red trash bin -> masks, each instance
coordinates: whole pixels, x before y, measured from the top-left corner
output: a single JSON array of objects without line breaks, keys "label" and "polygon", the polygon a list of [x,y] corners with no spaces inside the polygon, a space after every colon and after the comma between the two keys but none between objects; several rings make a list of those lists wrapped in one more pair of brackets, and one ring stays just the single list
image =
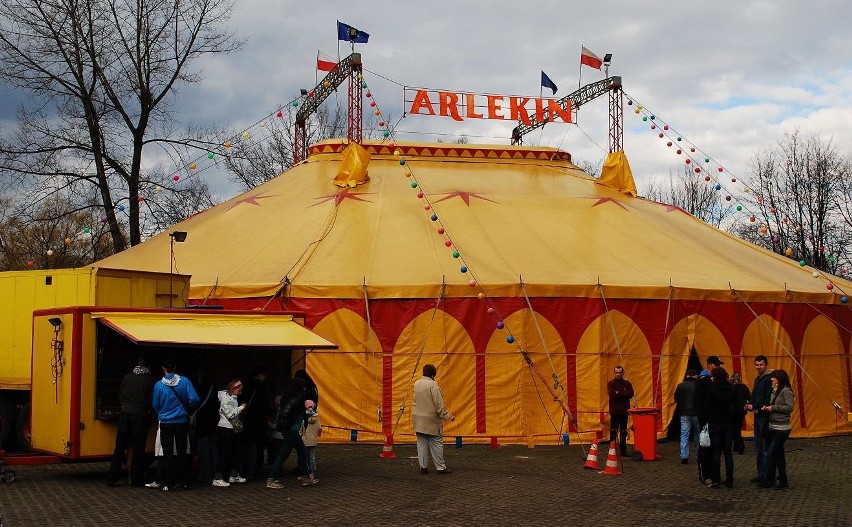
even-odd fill
[{"label": "red trash bin", "polygon": [[661,414],[658,409],[651,407],[638,407],[627,410],[633,417],[634,454],[637,453],[641,455],[641,460],[646,461],[652,461],[658,459],[657,450],[657,442],[656,425],[657,415]]}]

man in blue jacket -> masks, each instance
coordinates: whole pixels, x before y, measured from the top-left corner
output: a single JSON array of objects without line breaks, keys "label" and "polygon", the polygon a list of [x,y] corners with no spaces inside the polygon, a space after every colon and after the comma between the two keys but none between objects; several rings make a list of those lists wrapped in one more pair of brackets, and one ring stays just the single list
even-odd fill
[{"label": "man in blue jacket", "polygon": [[[190,380],[175,373],[175,360],[169,358],[163,365],[164,377],[154,385],[152,407],[158,415],[160,426],[159,437],[163,455],[158,466],[158,481],[161,485],[153,485],[154,488],[159,487],[164,491],[176,490],[178,482],[182,488],[188,488],[189,480],[188,432],[190,412],[199,404],[199,398]],[[172,461],[177,452],[177,470]]]}]

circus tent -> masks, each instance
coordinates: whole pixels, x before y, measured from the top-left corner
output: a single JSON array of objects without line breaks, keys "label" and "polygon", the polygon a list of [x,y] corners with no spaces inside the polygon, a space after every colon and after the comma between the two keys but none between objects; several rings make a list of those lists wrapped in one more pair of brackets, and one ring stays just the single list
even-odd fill
[{"label": "circus tent", "polygon": [[[596,180],[571,163],[568,152],[546,147],[367,142],[356,152],[340,139],[313,144],[308,159],[268,182],[173,226],[188,233],[186,242],[174,245],[174,271],[191,275],[191,302],[232,308],[305,311],[310,328],[340,348],[309,353],[306,368],[320,385],[326,438],[348,440],[353,429],[368,440],[392,433],[397,441],[413,440],[410,422],[410,389],[424,363],[433,363],[456,421],[446,425],[445,434],[476,441],[554,442],[568,432],[572,439],[590,440],[608,426],[606,386],[614,365],[622,364],[636,389],[635,406],[659,408],[658,431],[662,433],[674,410],[672,395],[692,356],[703,363],[709,355],[719,355],[729,371],[739,371],[751,385],[755,355],[768,355],[770,367],[790,371],[798,406],[793,415],[793,436],[818,436],[849,432],[845,412],[850,408],[850,337],[852,310],[845,301],[852,284],[753,245],[710,226],[676,207],[634,196],[630,174]],[[166,232],[95,264],[101,267],[170,272],[170,235]]]}]

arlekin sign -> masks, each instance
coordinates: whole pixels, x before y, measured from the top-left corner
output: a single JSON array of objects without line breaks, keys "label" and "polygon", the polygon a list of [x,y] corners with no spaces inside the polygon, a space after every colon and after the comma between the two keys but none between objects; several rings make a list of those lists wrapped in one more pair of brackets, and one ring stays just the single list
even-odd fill
[{"label": "arlekin sign", "polygon": [[528,125],[538,122],[572,122],[572,109],[570,100],[560,101],[556,99],[446,91],[424,88],[416,88],[404,87],[404,96],[406,112],[410,114],[440,116],[450,117],[457,121],[469,119],[512,120]]}]

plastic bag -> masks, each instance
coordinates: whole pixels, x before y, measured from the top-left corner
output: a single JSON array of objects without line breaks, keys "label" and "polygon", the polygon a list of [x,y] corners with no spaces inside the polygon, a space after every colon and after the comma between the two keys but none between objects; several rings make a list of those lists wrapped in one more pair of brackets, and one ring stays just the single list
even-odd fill
[{"label": "plastic bag", "polygon": [[704,425],[699,434],[699,445],[702,447],[711,447],[711,441],[709,432],[708,425]]}]

